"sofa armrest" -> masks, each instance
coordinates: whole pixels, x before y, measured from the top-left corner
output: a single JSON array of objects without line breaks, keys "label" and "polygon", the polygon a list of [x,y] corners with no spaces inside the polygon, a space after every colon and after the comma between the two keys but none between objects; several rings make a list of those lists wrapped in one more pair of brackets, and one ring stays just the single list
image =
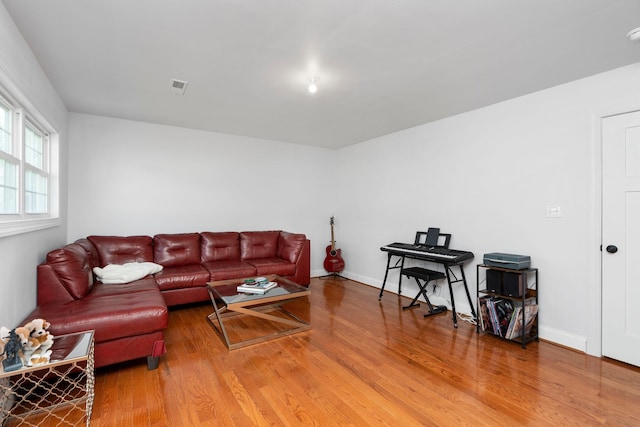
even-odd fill
[{"label": "sofa armrest", "polygon": [[73,301],[74,299],[61,282],[51,265],[44,263],[37,266],[37,304],[38,306],[62,304],[63,303]]},{"label": "sofa armrest", "polygon": [[300,285],[307,286],[310,284],[310,240],[306,239],[303,245],[302,250],[300,254],[296,263],[296,267],[295,276],[291,279]]}]

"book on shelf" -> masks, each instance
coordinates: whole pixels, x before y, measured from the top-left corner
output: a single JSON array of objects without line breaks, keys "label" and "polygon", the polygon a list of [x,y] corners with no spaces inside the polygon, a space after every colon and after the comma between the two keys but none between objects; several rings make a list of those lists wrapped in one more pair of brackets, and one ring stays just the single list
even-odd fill
[{"label": "book on shelf", "polygon": [[512,339],[514,326],[517,322],[517,319],[521,309],[518,305],[514,309],[509,322],[509,325],[505,334],[505,338],[510,339]]},{"label": "book on shelf", "polygon": [[492,297],[487,302],[490,318],[491,320],[493,333],[500,336],[500,327],[499,325],[497,313],[495,307],[495,303],[496,299]]},{"label": "book on shelf", "polygon": [[533,324],[536,319],[538,310],[538,305],[533,304],[525,306],[525,335],[529,335],[532,329]]},{"label": "book on shelf", "polygon": [[533,299],[530,299],[525,302],[525,307],[519,306],[517,307],[512,322],[511,332],[508,338],[511,339],[519,339],[523,334],[523,310],[525,323],[524,328],[524,336],[528,335],[531,331],[533,324],[536,319],[538,310],[538,306]]},{"label": "book on shelf", "polygon": [[517,338],[520,333],[520,328],[516,325],[518,325],[518,320],[521,315],[522,308],[519,306],[514,310],[510,324],[507,333],[506,338],[509,339]]},{"label": "book on shelf", "polygon": [[257,294],[264,294],[269,290],[277,286],[277,283],[268,281],[266,278],[260,277],[258,278],[245,280],[243,284],[237,287],[237,292]]},{"label": "book on shelf", "polygon": [[514,302],[508,299],[495,299],[493,304],[494,304],[498,329],[498,334],[502,337],[507,337],[507,332],[509,328],[510,324],[512,320],[512,316],[515,308],[513,303]]},{"label": "book on shelf", "polygon": [[494,331],[488,304],[490,300],[490,296],[484,296],[479,299],[479,317],[480,325],[483,331],[487,331],[493,333]]},{"label": "book on shelf", "polygon": [[538,307],[534,297],[526,299],[523,306],[522,301],[517,300],[486,295],[478,299],[478,304],[479,308],[478,319],[481,329],[507,339],[517,339],[522,336],[523,324],[522,314],[524,309],[525,322],[524,329],[524,336],[530,333],[537,316]]}]

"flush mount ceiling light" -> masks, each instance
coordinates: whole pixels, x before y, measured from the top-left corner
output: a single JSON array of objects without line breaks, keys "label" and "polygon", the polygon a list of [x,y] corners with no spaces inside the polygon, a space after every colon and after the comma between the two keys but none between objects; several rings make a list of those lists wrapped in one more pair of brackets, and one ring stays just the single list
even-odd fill
[{"label": "flush mount ceiling light", "polygon": [[640,41],[640,27],[639,27],[628,32],[627,36],[631,41]]},{"label": "flush mount ceiling light", "polygon": [[311,93],[316,93],[318,89],[317,84],[320,78],[317,76],[313,76],[309,77],[309,82],[308,91]]},{"label": "flush mount ceiling light", "polygon": [[176,95],[183,95],[186,90],[188,83],[187,81],[183,81],[175,79],[171,79],[171,89],[173,94]]}]

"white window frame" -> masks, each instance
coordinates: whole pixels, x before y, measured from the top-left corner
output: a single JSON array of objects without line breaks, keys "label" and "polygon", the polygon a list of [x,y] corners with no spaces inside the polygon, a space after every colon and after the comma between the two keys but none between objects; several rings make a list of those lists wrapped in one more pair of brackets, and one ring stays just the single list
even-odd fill
[{"label": "white window frame", "polygon": [[[0,237],[14,235],[59,226],[61,222],[59,215],[59,152],[59,135],[48,123],[26,100],[22,103],[17,101],[18,94],[15,96],[0,86],[0,101],[11,109],[11,139],[12,153],[8,154],[0,150],[0,157],[16,165],[18,170],[18,192],[17,213],[0,213]],[[47,194],[46,207],[46,213],[26,213],[26,174],[28,170],[46,177],[47,183],[46,190]],[[27,124],[43,137],[43,163],[42,168],[34,167],[26,162],[25,149],[26,145],[25,138]]]}]

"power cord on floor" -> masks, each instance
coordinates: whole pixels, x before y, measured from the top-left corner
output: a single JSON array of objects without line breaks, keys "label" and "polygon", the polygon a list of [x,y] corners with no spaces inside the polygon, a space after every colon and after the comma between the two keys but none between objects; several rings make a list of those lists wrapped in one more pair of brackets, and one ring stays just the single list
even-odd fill
[{"label": "power cord on floor", "polygon": [[477,325],[477,323],[475,319],[471,314],[467,313],[462,313],[456,312],[457,316],[460,320],[464,321],[473,325]]}]

